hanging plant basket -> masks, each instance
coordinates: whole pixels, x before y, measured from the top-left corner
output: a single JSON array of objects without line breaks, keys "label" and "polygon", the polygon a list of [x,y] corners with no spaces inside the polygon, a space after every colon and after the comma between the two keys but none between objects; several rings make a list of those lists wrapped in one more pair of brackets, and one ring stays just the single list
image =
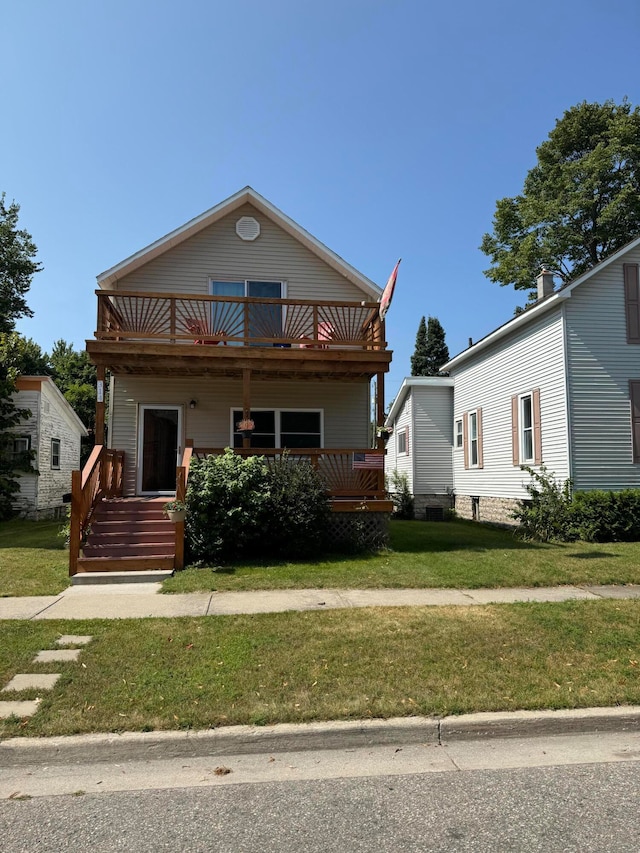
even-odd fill
[{"label": "hanging plant basket", "polygon": [[184,522],[186,517],[186,510],[167,510],[166,514],[169,520],[174,523]]}]

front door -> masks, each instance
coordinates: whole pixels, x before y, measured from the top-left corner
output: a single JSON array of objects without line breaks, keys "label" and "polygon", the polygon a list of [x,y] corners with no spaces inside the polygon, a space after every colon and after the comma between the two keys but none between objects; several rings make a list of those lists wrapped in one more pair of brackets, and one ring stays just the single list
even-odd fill
[{"label": "front door", "polygon": [[182,423],[182,411],[180,406],[163,406],[141,405],[138,442],[139,453],[137,490],[139,494],[174,494],[176,486],[176,467],[180,464]]}]

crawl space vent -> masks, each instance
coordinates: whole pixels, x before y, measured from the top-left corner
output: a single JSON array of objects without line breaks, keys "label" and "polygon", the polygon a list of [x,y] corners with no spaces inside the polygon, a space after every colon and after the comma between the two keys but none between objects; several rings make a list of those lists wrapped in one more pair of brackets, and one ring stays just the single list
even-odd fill
[{"label": "crawl space vent", "polygon": [[254,217],[242,216],[236,223],[236,233],[242,240],[249,241],[255,240],[260,234],[260,224]]}]

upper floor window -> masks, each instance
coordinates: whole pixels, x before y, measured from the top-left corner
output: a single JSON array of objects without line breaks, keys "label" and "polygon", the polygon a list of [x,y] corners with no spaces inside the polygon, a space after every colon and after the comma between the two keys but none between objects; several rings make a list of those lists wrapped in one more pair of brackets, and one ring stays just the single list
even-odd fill
[{"label": "upper floor window", "polygon": [[61,444],[60,439],[52,438],[51,441],[51,469],[60,469],[60,458]]},{"label": "upper floor window", "polygon": [[[282,336],[283,326],[283,306],[266,303],[250,303],[246,311],[244,304],[237,302],[213,302],[212,307],[212,335],[238,338],[249,337],[257,339],[268,339]],[[280,281],[261,281],[255,280],[233,281],[221,281],[211,280],[210,287],[212,296],[242,298],[248,297],[256,299],[280,299],[284,297],[285,283]],[[242,345],[242,341],[232,341],[231,345]]]},{"label": "upper floor window", "polygon": [[408,455],[409,450],[408,427],[404,427],[397,432],[397,445],[396,447],[398,455]]},{"label": "upper floor window", "polygon": [[531,394],[520,396],[520,457],[522,462],[533,462],[534,458],[533,445],[533,419],[532,398]]}]

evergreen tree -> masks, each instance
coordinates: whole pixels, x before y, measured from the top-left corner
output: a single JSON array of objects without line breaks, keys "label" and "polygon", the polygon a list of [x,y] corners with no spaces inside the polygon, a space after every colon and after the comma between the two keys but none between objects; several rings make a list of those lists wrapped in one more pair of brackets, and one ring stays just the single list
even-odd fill
[{"label": "evergreen tree", "polygon": [[414,353],[411,358],[411,376],[420,376],[427,375],[427,329],[425,317],[423,316],[420,322],[417,333]]},{"label": "evergreen tree", "polygon": [[411,376],[435,376],[439,374],[441,368],[449,359],[449,352],[445,340],[445,332],[438,319],[430,316],[426,323],[424,315],[420,322],[417,334],[415,351],[411,359]]}]

